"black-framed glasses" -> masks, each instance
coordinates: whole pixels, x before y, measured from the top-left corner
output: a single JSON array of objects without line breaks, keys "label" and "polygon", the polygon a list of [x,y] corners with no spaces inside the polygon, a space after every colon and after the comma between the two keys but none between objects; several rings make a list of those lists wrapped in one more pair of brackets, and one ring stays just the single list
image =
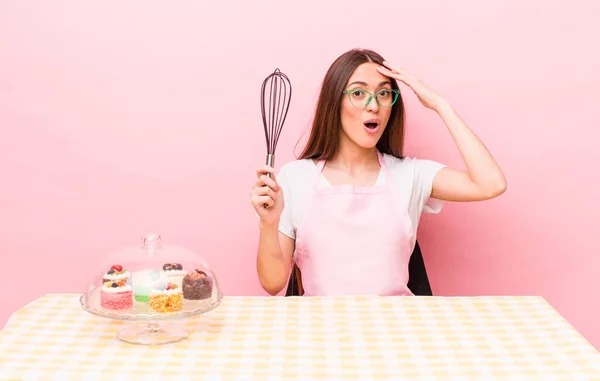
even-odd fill
[{"label": "black-framed glasses", "polygon": [[394,105],[398,98],[400,91],[396,89],[383,89],[374,94],[362,89],[358,88],[356,89],[346,90],[342,92],[348,96],[352,105],[358,108],[366,108],[374,97],[376,101],[381,107],[390,107]]}]

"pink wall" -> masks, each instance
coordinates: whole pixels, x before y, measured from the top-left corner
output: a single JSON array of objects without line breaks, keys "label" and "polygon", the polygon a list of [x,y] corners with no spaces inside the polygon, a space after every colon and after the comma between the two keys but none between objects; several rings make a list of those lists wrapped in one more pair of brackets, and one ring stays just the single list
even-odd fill
[{"label": "pink wall", "polygon": [[[424,219],[419,233],[435,292],[440,295],[537,294],[542,295],[596,346],[600,348],[600,305],[598,301],[600,258],[596,221],[600,211],[593,197],[600,194],[598,97],[600,58],[596,47],[600,6],[592,0],[562,5],[560,1],[494,2],[465,1],[401,2],[328,1],[293,2],[281,9],[282,1],[256,2],[147,1],[137,2],[0,1],[0,250],[2,274],[0,278],[0,325],[16,309],[46,292],[82,292],[89,264],[113,249],[136,243],[144,232],[158,231],[165,240],[199,251],[217,271],[225,295],[263,294],[255,274],[256,219],[248,200],[255,167],[263,163],[265,151],[258,94],[262,79],[277,66],[290,76],[294,86],[293,104],[278,149],[277,164],[293,159],[293,145],[308,126],[320,81],[332,59],[351,47],[371,47],[405,68],[448,97],[501,163],[509,181],[508,193],[488,203],[448,205],[441,215]],[[411,95],[407,95],[409,122],[407,153],[461,166],[461,160],[447,131],[434,114],[425,111]]]}]

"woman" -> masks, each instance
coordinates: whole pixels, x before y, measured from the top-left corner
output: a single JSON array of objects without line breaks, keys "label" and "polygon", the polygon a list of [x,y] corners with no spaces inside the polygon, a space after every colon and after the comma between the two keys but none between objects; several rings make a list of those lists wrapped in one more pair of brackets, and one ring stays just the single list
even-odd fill
[{"label": "woman", "polygon": [[[351,295],[413,295],[408,288],[408,263],[415,244],[416,232],[421,212],[439,213],[443,201],[475,201],[491,199],[502,194],[506,188],[506,181],[500,169],[484,145],[465,124],[447,101],[401,68],[391,65],[374,51],[354,49],[340,56],[328,70],[323,82],[309,139],[299,159],[283,166],[276,178],[273,168],[265,167],[258,169],[251,200],[260,220],[260,235],[257,259],[257,269],[261,285],[270,295],[276,295],[287,285],[293,260],[301,271],[305,296]],[[397,80],[413,91],[423,105],[437,113],[448,128],[468,170],[452,169],[433,161],[410,158],[402,156],[404,129],[404,107]]]}]

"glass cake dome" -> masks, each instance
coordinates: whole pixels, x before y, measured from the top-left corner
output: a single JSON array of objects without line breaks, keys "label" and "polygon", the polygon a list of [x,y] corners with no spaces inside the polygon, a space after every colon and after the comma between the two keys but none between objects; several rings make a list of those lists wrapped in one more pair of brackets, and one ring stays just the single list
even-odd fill
[{"label": "glass cake dome", "polygon": [[159,344],[181,340],[190,334],[183,326],[159,324],[160,321],[181,319],[210,311],[219,305],[223,296],[216,277],[208,265],[199,254],[185,248],[171,245],[164,245],[159,234],[149,234],[143,237],[140,245],[125,247],[113,252],[98,262],[93,274],[80,298],[81,305],[87,312],[103,317],[117,320],[147,322],[143,327],[133,326],[122,329],[117,336],[120,340],[138,344]]}]

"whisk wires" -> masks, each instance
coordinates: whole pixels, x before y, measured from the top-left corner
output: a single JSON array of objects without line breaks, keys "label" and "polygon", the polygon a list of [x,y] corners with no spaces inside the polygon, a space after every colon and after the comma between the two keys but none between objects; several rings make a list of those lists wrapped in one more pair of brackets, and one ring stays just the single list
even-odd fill
[{"label": "whisk wires", "polygon": [[278,69],[274,69],[276,70],[264,80],[261,89],[261,109],[267,148],[267,154],[274,155],[281,132],[289,109],[292,90],[290,81],[288,77]]}]

